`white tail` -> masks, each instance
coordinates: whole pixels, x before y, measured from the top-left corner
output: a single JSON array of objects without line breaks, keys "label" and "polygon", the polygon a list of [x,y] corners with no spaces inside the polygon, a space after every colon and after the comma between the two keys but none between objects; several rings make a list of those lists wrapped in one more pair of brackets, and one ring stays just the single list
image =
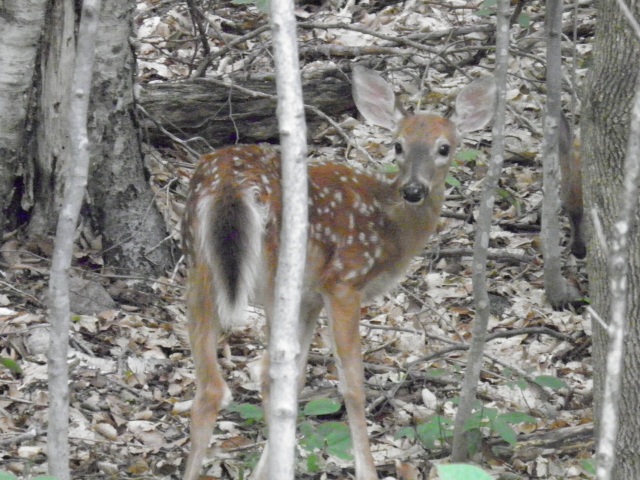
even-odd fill
[{"label": "white tail", "polygon": [[[390,176],[369,173],[340,163],[322,162],[309,164],[309,240],[299,333],[301,347],[300,384],[304,383],[307,354],[317,318],[323,306],[327,312],[354,449],[356,480],[378,479],[370,449],[365,414],[364,376],[359,331],[360,309],[363,302],[392,288],[402,277],[411,259],[421,251],[436,228],[444,197],[446,176],[461,134],[484,128],[493,116],[495,100],[495,85],[492,78],[478,80],[467,86],[457,97],[455,114],[451,121],[437,115],[421,114],[407,117],[396,104],[391,86],[377,73],[355,66],[353,78],[354,100],[365,119],[395,132],[398,172]],[[191,449],[184,479],[196,480],[219,411],[230,396],[218,364],[216,348],[221,328],[230,326],[252,295],[262,301],[268,321],[272,321],[272,303],[281,224],[280,156],[270,147],[251,145],[224,148],[203,157],[192,179],[183,222],[183,242],[188,261],[188,294],[189,330],[196,370],[196,394],[191,414]],[[263,402],[269,402],[269,374],[263,374]],[[258,466],[253,478],[264,479],[266,472]],[[265,372],[269,371],[265,354]]]}]

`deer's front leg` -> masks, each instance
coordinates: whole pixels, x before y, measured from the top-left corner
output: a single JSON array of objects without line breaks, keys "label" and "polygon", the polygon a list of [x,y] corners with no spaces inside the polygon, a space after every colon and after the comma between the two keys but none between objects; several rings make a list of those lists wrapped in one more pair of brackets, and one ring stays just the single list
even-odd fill
[{"label": "deer's front leg", "polygon": [[334,350],[339,373],[340,390],[345,402],[353,444],[356,475],[356,480],[374,480],[378,479],[370,448],[365,415],[365,404],[364,375],[359,328],[362,294],[351,287],[343,285],[334,287],[331,292],[324,295],[325,304],[329,318]]}]

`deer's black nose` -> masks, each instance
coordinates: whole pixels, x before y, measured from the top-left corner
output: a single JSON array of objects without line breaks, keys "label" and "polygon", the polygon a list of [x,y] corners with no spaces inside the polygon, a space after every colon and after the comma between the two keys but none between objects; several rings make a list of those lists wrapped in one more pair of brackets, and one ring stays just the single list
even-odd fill
[{"label": "deer's black nose", "polygon": [[420,183],[411,183],[404,186],[402,192],[403,197],[406,202],[415,204],[423,201],[428,194],[428,188],[424,184]]}]

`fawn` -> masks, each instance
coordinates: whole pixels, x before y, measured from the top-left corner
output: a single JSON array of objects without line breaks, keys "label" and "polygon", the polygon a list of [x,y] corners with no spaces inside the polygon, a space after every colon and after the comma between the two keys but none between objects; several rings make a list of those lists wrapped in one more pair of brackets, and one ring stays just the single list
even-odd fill
[{"label": "fawn", "polygon": [[583,207],[582,175],[581,160],[579,152],[579,145],[573,145],[568,119],[561,113],[559,125],[559,163],[561,174],[561,188],[560,197],[565,212],[569,218],[571,230],[571,240],[570,249],[573,255],[580,260],[586,257],[586,251],[584,232]]},{"label": "fawn", "polygon": [[[352,437],[357,480],[378,479],[367,432],[363,365],[359,327],[361,303],[392,288],[402,277],[412,258],[418,255],[436,229],[445,193],[445,179],[461,134],[485,128],[495,112],[496,87],[492,77],[476,80],[464,88],[458,96],[453,119],[427,114],[407,115],[397,106],[392,87],[377,73],[356,65],[353,72],[353,94],[357,108],[368,121],[395,132],[398,172],[392,175],[373,174],[339,163],[325,162],[309,163],[309,220],[308,247],[298,333],[302,353],[299,362],[299,380],[303,386],[308,351],[319,314],[324,306],[328,317],[336,364]],[[196,393],[191,412],[191,447],[184,479],[196,480],[220,409],[227,404],[231,396],[217,361],[217,343],[221,330],[232,326],[252,298],[263,302],[267,321],[278,321],[271,317],[281,222],[280,156],[268,146],[248,145],[227,147],[204,156],[192,177],[181,231],[188,265],[188,326],[196,373]],[[262,386],[263,402],[269,402],[268,357],[265,352]],[[266,447],[252,477],[266,479]]]}]

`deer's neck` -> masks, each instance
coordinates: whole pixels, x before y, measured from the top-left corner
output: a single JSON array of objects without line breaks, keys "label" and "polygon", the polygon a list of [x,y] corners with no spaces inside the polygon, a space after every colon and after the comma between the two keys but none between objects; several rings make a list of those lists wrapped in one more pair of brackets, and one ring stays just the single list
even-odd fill
[{"label": "deer's neck", "polygon": [[409,260],[420,253],[424,248],[430,236],[436,231],[444,199],[444,188],[439,188],[433,190],[421,204],[415,205],[410,204],[401,199],[398,194],[398,202],[393,206],[390,219],[397,227],[397,231],[401,232],[398,238],[399,244],[403,252],[402,256]]}]

